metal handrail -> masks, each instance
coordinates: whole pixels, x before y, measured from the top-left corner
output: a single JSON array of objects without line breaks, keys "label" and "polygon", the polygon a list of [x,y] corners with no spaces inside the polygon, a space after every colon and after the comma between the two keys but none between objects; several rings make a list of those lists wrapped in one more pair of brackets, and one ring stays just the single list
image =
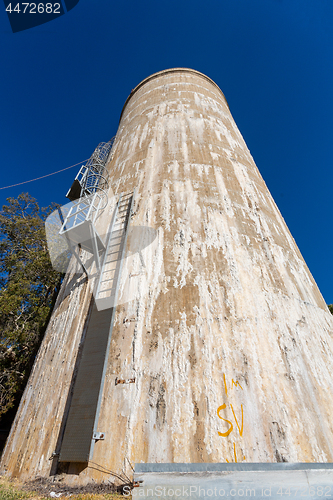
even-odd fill
[{"label": "metal handrail", "polygon": [[100,143],[96,148],[84,167],[86,170],[81,180],[82,184],[82,192],[84,197],[99,191],[103,198],[103,209],[107,204],[108,197],[107,193],[109,186],[108,182],[109,178],[108,173],[106,168],[106,164],[110,154],[114,140],[114,138],[106,143]]},{"label": "metal handrail", "polygon": [[76,227],[87,220],[91,221],[94,224],[98,213],[101,209],[103,198],[99,192],[97,192],[89,196],[86,196],[77,200],[70,209],[58,234],[62,234],[67,231]]}]

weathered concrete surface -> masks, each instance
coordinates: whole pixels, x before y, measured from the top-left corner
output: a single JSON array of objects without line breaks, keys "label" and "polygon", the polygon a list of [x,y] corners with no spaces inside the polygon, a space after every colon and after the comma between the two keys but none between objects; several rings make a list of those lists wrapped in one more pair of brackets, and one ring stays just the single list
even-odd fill
[{"label": "weathered concrete surface", "polygon": [[[254,497],[280,499],[290,495],[295,499],[319,499],[322,495],[331,496],[333,489],[333,464],[311,463],[225,463],[214,464],[208,463],[180,464],[140,464],[135,465],[134,479],[138,486],[133,492],[133,497],[151,500],[159,497],[171,499],[186,498],[209,500],[213,498],[233,497],[238,499],[242,497]],[[125,495],[127,496],[129,488],[125,486]]]},{"label": "weathered concrete surface", "polygon": [[[70,479],[82,482],[106,479],[109,471],[131,473],[129,462],[282,462],[333,462],[332,388],[333,356],[333,321],[324,301],[233,120],[223,94],[211,80],[196,71],[177,69],[158,73],[145,80],[133,91],[124,108],[110,165],[111,185],[115,194],[136,189],[132,226],[148,226],[158,231],[157,242],[143,251],[144,267],[138,253],[124,261],[120,298],[125,303],[127,293],[133,300],[118,306],[112,338],[110,355],[98,428],[106,433],[105,440],[95,443],[93,462],[84,468],[75,464],[62,468]],[[2,459],[2,470],[22,477],[51,474],[50,454],[56,449],[71,378],[91,295],[81,277],[81,282],[72,281],[59,299]],[[116,379],[135,379],[135,383],[114,385]],[[128,245],[133,250],[138,242],[129,236]]]}]

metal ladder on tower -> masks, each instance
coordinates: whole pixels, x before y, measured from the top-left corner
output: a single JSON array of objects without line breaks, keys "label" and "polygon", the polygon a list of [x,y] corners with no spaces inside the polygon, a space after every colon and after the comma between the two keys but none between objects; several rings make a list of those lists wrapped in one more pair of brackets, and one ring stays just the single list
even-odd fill
[{"label": "metal ladder on tower", "polygon": [[95,300],[98,311],[116,306],[117,294],[119,286],[123,259],[125,253],[129,223],[132,207],[134,192],[131,193],[121,194],[117,203],[111,224],[108,239],[106,243],[106,249],[95,294]]}]

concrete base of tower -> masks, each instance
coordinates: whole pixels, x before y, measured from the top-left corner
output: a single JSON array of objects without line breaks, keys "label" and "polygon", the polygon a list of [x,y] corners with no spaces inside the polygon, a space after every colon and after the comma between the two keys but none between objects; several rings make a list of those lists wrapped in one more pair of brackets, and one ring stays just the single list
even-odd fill
[{"label": "concrete base of tower", "polygon": [[[134,482],[136,486],[132,491],[132,497],[138,497],[150,500],[158,498],[177,499],[175,498],[207,499],[227,497],[231,498],[250,497],[270,498],[279,500],[291,497],[302,499],[306,498],[310,499],[333,495],[333,463],[226,463],[142,464],[135,464]],[[129,494],[125,489],[125,496]]]}]

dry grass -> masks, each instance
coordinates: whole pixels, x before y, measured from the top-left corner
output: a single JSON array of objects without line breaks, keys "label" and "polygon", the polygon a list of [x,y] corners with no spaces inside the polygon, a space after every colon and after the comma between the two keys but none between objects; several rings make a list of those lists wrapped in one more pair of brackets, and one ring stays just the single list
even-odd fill
[{"label": "dry grass", "polygon": [[[3,477],[0,477],[0,500],[48,500],[52,497],[48,494],[46,496],[34,491],[27,491],[24,486],[24,484],[18,481],[14,480],[9,480]],[[60,500],[69,498],[72,500],[123,500],[127,498],[131,499],[131,497],[124,497],[120,495],[108,493],[104,494],[85,493],[75,494],[67,494],[65,493],[60,496]]]}]

